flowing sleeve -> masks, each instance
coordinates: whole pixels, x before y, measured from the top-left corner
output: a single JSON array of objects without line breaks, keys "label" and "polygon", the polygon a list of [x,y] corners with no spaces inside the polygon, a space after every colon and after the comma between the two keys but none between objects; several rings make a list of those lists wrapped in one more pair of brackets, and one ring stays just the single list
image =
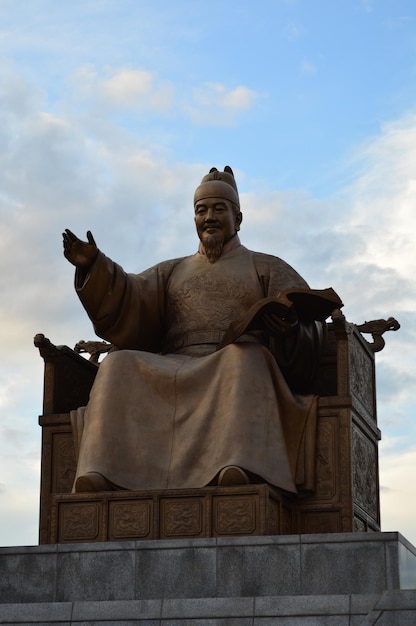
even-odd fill
[{"label": "flowing sleeve", "polygon": [[89,317],[98,336],[114,344],[121,349],[133,349],[154,352],[159,352],[164,332],[165,287],[168,276],[174,265],[173,261],[159,264],[140,274],[128,274],[117,264],[100,252],[87,275],[77,269],[75,275],[75,289]]}]

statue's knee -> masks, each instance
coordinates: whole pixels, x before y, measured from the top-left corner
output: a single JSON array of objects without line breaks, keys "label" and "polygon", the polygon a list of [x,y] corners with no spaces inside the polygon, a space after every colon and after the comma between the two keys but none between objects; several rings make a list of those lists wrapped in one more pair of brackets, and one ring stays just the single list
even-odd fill
[{"label": "statue's knee", "polygon": [[135,357],[135,352],[131,350],[118,350],[108,354],[103,360],[99,368],[107,370],[115,368],[119,370],[122,367],[124,367],[133,361]]}]

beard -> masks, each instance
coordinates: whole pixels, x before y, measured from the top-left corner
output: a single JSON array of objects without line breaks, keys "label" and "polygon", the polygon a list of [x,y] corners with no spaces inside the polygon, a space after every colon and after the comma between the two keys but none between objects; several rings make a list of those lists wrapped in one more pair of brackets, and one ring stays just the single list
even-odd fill
[{"label": "beard", "polygon": [[224,241],[222,237],[218,238],[217,236],[211,235],[202,241],[208,261],[211,263],[215,263],[221,255],[223,250],[224,245]]}]

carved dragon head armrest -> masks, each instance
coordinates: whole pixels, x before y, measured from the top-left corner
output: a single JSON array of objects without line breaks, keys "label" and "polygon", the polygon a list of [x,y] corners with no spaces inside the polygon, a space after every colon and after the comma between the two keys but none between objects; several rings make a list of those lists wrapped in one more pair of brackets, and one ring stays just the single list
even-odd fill
[{"label": "carved dragon head armrest", "polygon": [[382,335],[388,331],[397,331],[400,327],[399,323],[394,317],[389,317],[387,320],[381,319],[365,322],[362,324],[355,326],[360,333],[372,334],[373,342],[367,341],[364,336],[363,338],[368,346],[374,353],[382,350],[385,345],[385,341]]},{"label": "carved dragon head armrest", "polygon": [[89,362],[90,361],[98,364],[100,356],[103,354],[117,350],[117,347],[113,344],[102,341],[89,341],[79,340],[74,347],[74,351],[79,354],[84,353],[90,354]]}]

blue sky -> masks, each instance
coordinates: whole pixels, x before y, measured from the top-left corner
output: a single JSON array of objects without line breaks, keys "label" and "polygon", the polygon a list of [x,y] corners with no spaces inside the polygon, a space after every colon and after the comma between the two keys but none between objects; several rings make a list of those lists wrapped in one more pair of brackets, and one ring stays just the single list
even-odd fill
[{"label": "blue sky", "polygon": [[250,1],[121,0],[0,0],[0,201],[2,273],[0,399],[0,545],[37,544],[40,437],[37,421],[42,399],[42,361],[33,346],[33,335],[42,331],[55,343],[71,345],[94,335],[72,288],[72,269],[62,256],[61,231],[67,226],[80,235],[91,228],[101,249],[131,272],[139,271],[161,260],[195,252],[196,242],[192,218],[192,191],[211,166],[232,165],[239,186],[244,218],[241,235],[246,246],[285,258],[316,288],[333,286],[343,298],[347,318],[354,323],[393,315],[402,323],[399,333],[389,333],[385,350],[377,356],[379,426],[384,436],[380,448],[383,530],[398,530],[416,544],[414,468],[416,464],[415,392],[416,374],[415,150],[416,139],[416,6],[412,0],[268,0]]}]

